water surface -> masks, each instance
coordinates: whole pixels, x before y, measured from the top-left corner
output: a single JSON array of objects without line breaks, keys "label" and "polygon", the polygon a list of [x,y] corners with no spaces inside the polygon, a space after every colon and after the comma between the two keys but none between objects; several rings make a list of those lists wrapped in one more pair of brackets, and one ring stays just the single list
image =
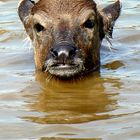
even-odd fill
[{"label": "water surface", "polygon": [[[140,85],[140,22],[140,2],[137,0],[123,0],[123,6],[121,16],[117,22],[113,34],[114,38],[112,41],[113,45],[111,51],[104,41],[105,44],[101,53],[102,58],[101,73],[95,73],[80,81],[75,83],[67,83],[56,81],[51,81],[45,78],[44,74],[35,72],[32,49],[29,43],[25,40],[26,36],[21,23],[17,15],[17,6],[18,0],[0,0],[0,140],[139,140],[140,138]],[[113,1],[105,1],[106,5]],[[98,0],[98,3],[104,3],[104,1]]]}]

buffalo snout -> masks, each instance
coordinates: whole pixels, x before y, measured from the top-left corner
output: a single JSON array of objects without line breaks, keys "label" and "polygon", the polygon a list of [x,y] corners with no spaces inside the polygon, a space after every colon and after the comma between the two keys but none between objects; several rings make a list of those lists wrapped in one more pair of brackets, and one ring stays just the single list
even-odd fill
[{"label": "buffalo snout", "polygon": [[57,60],[60,64],[64,64],[64,65],[68,63],[68,62],[66,61],[71,60],[76,56],[77,50],[75,46],[73,45],[68,45],[70,44],[66,45],[61,44],[59,45],[55,45],[50,51],[52,59],[53,58]]}]

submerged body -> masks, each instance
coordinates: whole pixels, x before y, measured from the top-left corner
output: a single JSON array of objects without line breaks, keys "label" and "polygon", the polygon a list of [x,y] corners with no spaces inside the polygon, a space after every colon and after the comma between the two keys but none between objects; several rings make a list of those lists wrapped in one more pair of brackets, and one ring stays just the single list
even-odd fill
[{"label": "submerged body", "polygon": [[47,73],[53,76],[61,78],[70,78],[87,74],[88,73],[99,69],[100,65],[100,49],[101,43],[103,39],[106,35],[112,36],[113,27],[116,19],[119,17],[120,11],[120,2],[118,1],[115,3],[110,5],[99,11],[94,1],[90,0],[40,0],[36,3],[30,0],[23,0],[20,4],[18,9],[20,18],[23,23],[27,33],[30,37],[33,43],[34,47],[34,54],[36,69]]}]

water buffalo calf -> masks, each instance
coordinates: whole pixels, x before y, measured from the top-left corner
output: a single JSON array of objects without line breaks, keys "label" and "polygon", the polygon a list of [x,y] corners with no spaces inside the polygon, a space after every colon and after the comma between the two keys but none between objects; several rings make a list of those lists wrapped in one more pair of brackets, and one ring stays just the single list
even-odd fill
[{"label": "water buffalo calf", "polygon": [[112,35],[114,23],[119,16],[121,7],[120,5],[120,1],[118,0],[114,3],[104,8],[99,10],[93,0],[38,0],[37,2],[30,0],[22,0],[19,5],[18,10],[19,16],[24,25],[25,29],[31,40],[33,44],[34,48],[34,57],[35,61],[36,69],[42,71],[51,75],[55,77],[64,78],[70,78],[87,74],[94,71],[99,69],[100,65],[100,49],[101,43],[103,39],[106,35],[111,37]]}]

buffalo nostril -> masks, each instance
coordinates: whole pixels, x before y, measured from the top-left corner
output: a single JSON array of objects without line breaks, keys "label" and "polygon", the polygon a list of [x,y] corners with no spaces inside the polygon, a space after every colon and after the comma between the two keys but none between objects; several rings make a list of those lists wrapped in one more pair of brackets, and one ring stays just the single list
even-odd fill
[{"label": "buffalo nostril", "polygon": [[50,51],[53,57],[58,57],[58,52],[56,50],[52,49]]},{"label": "buffalo nostril", "polygon": [[76,53],[76,49],[74,48],[70,50],[69,53],[69,57],[74,57]]}]

